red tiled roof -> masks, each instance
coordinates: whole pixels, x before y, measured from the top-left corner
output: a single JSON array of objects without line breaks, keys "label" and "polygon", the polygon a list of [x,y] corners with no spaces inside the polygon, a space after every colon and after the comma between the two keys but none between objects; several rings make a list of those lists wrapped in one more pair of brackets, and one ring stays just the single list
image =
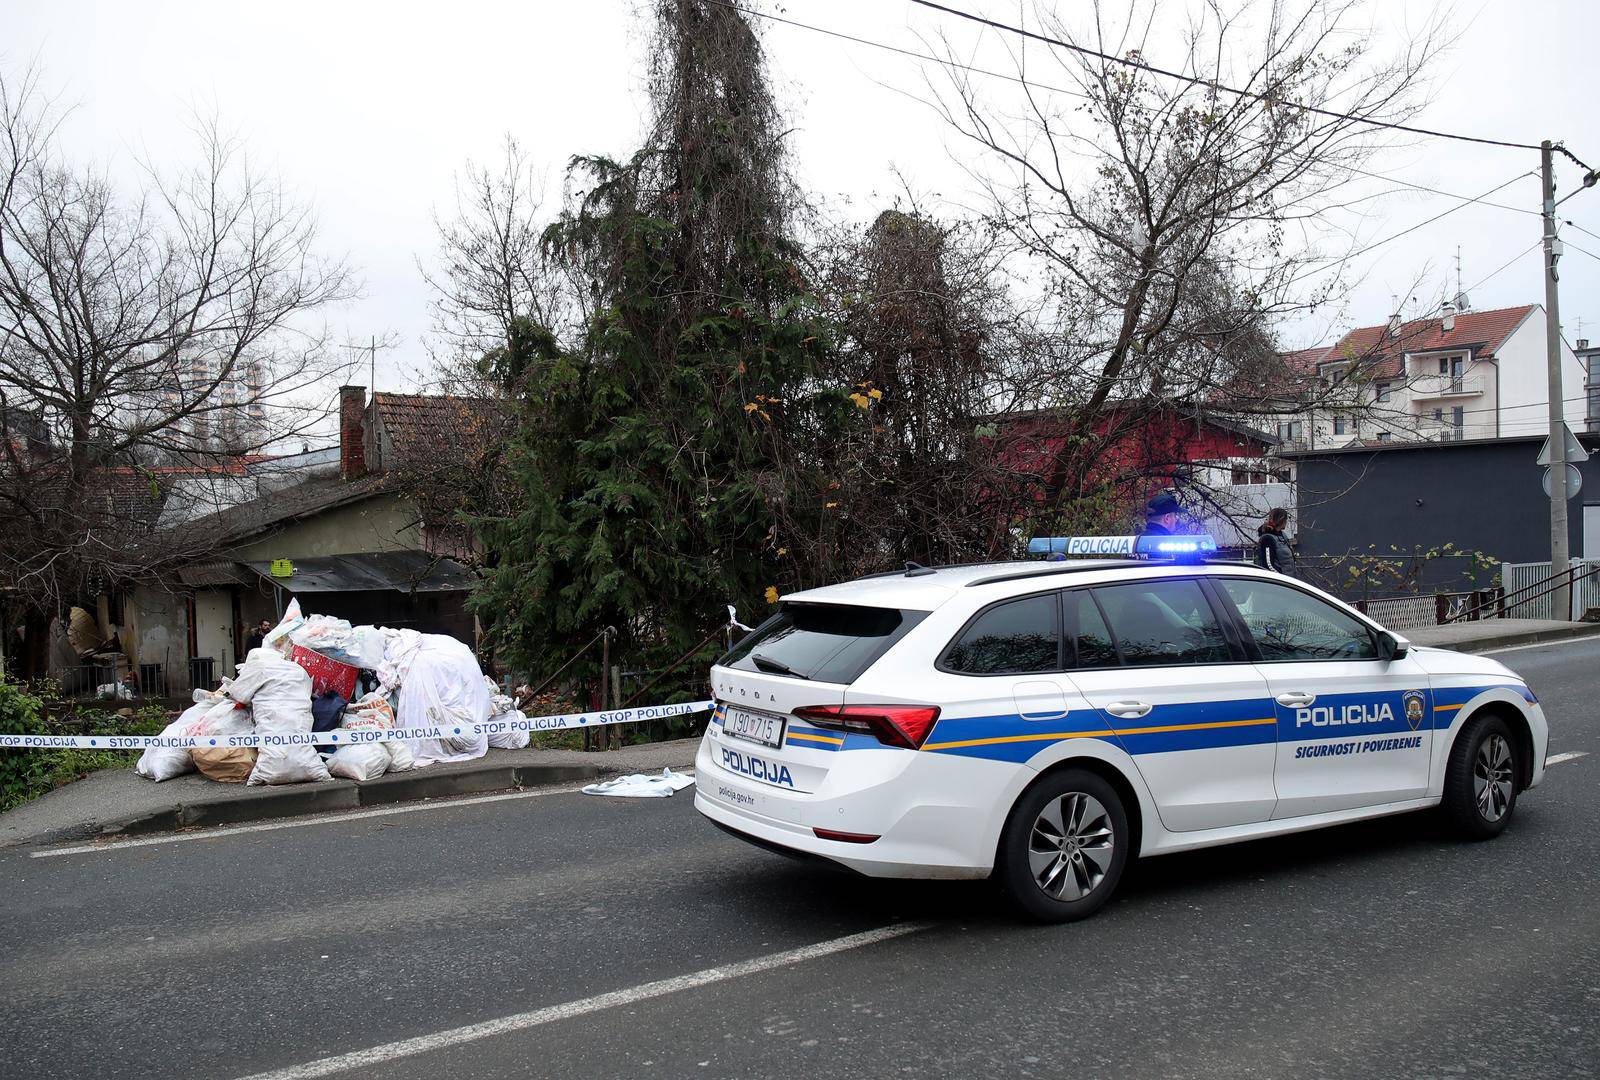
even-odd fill
[{"label": "red tiled roof", "polygon": [[1476,358],[1491,358],[1535,308],[1532,304],[1488,311],[1470,311],[1456,314],[1453,330],[1444,332],[1440,318],[1419,319],[1402,324],[1399,335],[1391,338],[1386,324],[1350,330],[1322,359],[1321,363],[1353,361],[1375,377],[1397,377],[1402,376],[1405,354],[1451,349],[1471,349]]},{"label": "red tiled roof", "polygon": [[383,469],[400,469],[477,462],[485,450],[499,443],[508,431],[512,420],[509,407],[494,399],[436,395],[376,393],[373,402],[387,443],[383,450],[392,456],[380,464]]},{"label": "red tiled roof", "polygon": [[1311,375],[1316,373],[1317,365],[1329,352],[1327,344],[1308,348],[1279,353],[1278,356],[1286,368],[1297,374]]}]

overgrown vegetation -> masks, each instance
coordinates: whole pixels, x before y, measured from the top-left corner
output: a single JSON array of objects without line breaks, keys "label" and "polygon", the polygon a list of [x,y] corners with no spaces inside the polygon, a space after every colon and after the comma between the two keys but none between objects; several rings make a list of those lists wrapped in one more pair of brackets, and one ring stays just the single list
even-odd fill
[{"label": "overgrown vegetation", "polygon": [[[35,735],[77,735],[81,734],[146,735],[159,733],[168,720],[160,707],[145,707],[129,718],[107,710],[74,710],[51,704],[46,697],[8,680],[0,679],[0,730],[8,734]],[[126,768],[134,762],[130,752],[71,749],[42,751],[0,748],[0,813],[103,768]]]}]

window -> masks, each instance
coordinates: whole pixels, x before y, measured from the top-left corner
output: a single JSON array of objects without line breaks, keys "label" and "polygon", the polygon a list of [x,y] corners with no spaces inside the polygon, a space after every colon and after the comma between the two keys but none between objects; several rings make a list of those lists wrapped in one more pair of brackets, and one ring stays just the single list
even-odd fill
[{"label": "window", "polygon": [[1059,636],[1057,628],[1057,600],[1055,592],[998,604],[980,613],[959,635],[946,652],[941,665],[946,670],[957,673],[983,675],[1052,671],[1059,669]]},{"label": "window", "polygon": [[1348,419],[1344,416],[1334,416],[1333,423],[1334,435],[1346,435],[1348,427]]},{"label": "window", "polygon": [[1384,402],[1390,400],[1392,389],[1392,384],[1386,383],[1377,383],[1375,389],[1375,399],[1379,402]]},{"label": "window", "polygon": [[831,683],[850,684],[923,618],[926,612],[845,605],[785,603],[779,612],[750,633],[719,661],[722,666]]},{"label": "window", "polygon": [[1302,438],[1302,421],[1287,421],[1277,423],[1277,433],[1280,440],[1285,441],[1297,441]]},{"label": "window", "polygon": [[1100,610],[1088,590],[1079,589],[1063,593],[1063,614],[1068,635],[1072,642],[1075,667],[1082,669],[1114,667],[1120,663],[1117,651]]},{"label": "window", "polygon": [[1231,658],[1224,635],[1207,598],[1196,581],[1188,579],[1150,581],[1097,588],[1093,590],[1102,605],[1125,664],[1132,666],[1158,666],[1226,662]]},{"label": "window", "polygon": [[1442,407],[1435,407],[1432,411],[1432,416],[1434,420],[1442,422],[1443,418],[1443,411]]},{"label": "window", "polygon": [[1376,437],[1379,442],[1390,442],[1392,437],[1390,432],[1384,431],[1378,431]]},{"label": "window", "polygon": [[1376,659],[1377,653],[1372,634],[1365,624],[1323,600],[1289,586],[1253,579],[1217,578],[1223,593],[1233,602],[1266,662]]},{"label": "window", "polygon": [[1463,406],[1454,406],[1451,412],[1451,423],[1457,434],[1461,432],[1464,426],[1464,415],[1465,411]]},{"label": "window", "polygon": [[1445,375],[1449,373],[1449,359],[1442,357],[1438,361],[1438,373],[1441,375]]}]

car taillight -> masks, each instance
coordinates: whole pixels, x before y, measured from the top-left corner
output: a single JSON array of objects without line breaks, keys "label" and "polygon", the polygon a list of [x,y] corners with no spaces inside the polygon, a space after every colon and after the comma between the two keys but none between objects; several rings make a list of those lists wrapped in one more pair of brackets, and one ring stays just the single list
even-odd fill
[{"label": "car taillight", "polygon": [[917,749],[923,744],[938,718],[940,710],[934,706],[902,705],[816,705],[794,709],[794,715],[820,727],[870,734],[886,745]]}]

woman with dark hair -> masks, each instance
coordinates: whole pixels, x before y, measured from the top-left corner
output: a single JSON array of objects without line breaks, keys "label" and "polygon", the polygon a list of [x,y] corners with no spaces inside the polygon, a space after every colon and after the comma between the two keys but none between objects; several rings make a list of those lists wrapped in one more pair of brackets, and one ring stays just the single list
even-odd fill
[{"label": "woman with dark hair", "polygon": [[1255,565],[1283,574],[1290,574],[1294,557],[1283,531],[1288,523],[1288,511],[1280,507],[1271,509],[1258,529],[1258,542],[1254,560]]}]

